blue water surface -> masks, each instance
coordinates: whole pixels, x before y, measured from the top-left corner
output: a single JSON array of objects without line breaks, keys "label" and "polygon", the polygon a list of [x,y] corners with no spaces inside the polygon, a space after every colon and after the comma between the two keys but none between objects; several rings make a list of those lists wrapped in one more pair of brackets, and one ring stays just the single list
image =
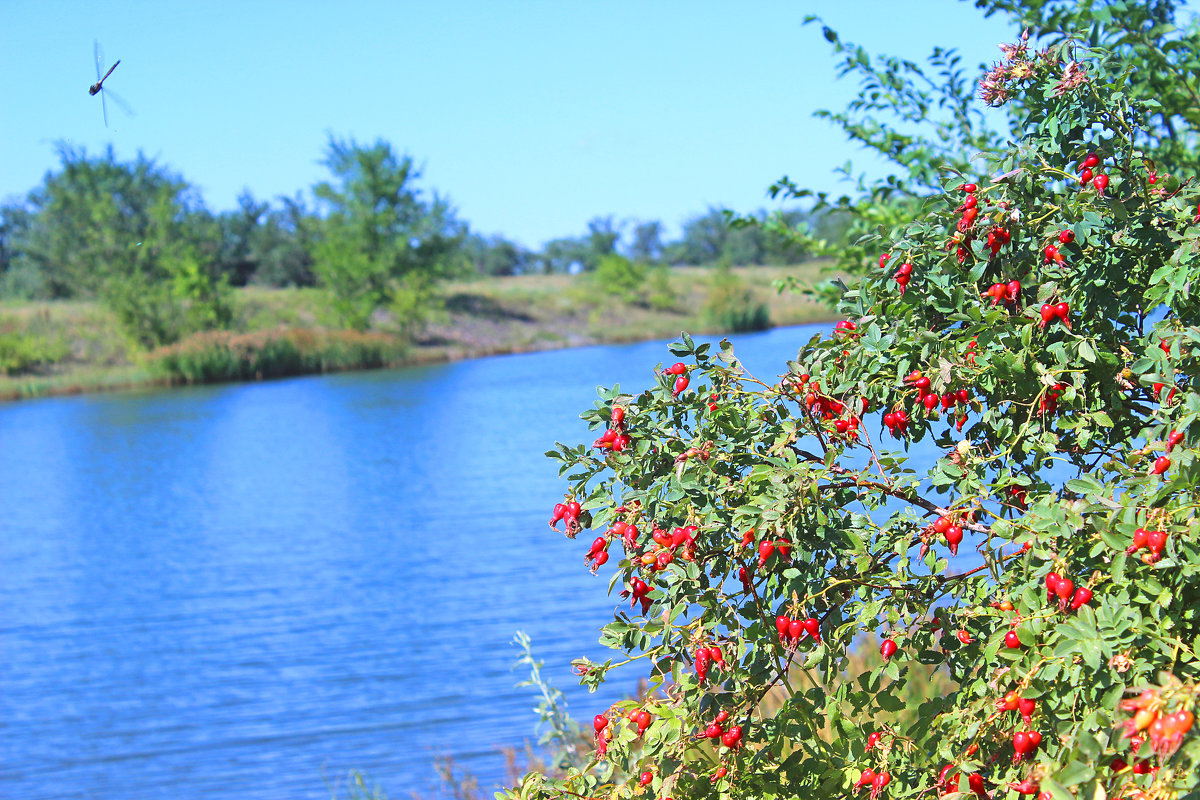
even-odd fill
[{"label": "blue water surface", "polygon": [[[634,689],[635,675],[588,696],[570,673],[569,660],[581,655],[602,658],[597,629],[613,617],[606,576],[590,576],[581,561],[586,545],[550,531],[545,522],[565,487],[545,453],[556,442],[592,441],[578,414],[592,405],[598,383],[637,391],[651,383],[654,364],[675,361],[662,342],[497,357],[428,367],[177,390],[40,400],[0,406],[0,798],[123,798],[327,798],[351,768],[363,770],[393,797],[439,794],[434,758],[450,756],[488,791],[505,781],[503,749],[533,740],[535,694],[514,684],[528,675],[514,668],[516,630],[529,633],[548,680],[566,692],[570,713],[584,720]],[[819,327],[808,326],[733,337],[739,356],[759,376],[774,376]]]}]

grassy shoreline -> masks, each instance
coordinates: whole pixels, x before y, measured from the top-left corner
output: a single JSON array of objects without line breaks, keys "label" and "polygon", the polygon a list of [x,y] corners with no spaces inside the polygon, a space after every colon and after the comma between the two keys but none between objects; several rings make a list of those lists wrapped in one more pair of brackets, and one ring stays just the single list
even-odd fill
[{"label": "grassy shoreline", "polygon": [[[21,375],[0,375],[0,400],[10,400],[342,371],[418,365],[498,355],[669,338],[684,330],[697,334],[725,333],[706,311],[715,273],[713,269],[682,267],[668,270],[672,304],[625,302],[599,292],[588,276],[544,275],[486,278],[445,284],[441,293],[442,305],[411,343],[381,331],[365,336],[329,328],[324,323],[323,296],[319,290],[245,288],[236,291],[236,319],[231,331],[198,336],[160,352],[130,356],[116,323],[106,310],[94,303],[69,301],[0,306],[0,317],[11,328],[39,338],[64,355],[49,366]],[[824,264],[812,262],[795,266],[736,268],[732,272],[755,300],[767,305],[770,327],[836,320],[828,308],[794,294],[775,292],[772,282],[789,276],[806,285],[822,281]],[[287,352],[264,371],[246,351],[282,346]],[[163,358],[179,360],[189,350],[209,360],[199,365],[196,358],[170,376],[162,369]],[[371,338],[373,347],[364,351],[358,339]],[[212,365],[213,346],[220,348],[217,367]]]}]

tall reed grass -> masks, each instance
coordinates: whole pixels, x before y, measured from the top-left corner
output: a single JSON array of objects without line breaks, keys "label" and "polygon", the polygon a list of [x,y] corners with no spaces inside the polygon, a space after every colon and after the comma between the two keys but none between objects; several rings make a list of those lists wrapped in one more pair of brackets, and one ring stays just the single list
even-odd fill
[{"label": "tall reed grass", "polygon": [[399,363],[407,351],[404,340],[385,333],[285,328],[241,334],[226,331],[213,331],[194,334],[173,345],[156,349],[148,355],[150,370],[172,382],[207,383],[263,379],[355,369],[377,368]]}]

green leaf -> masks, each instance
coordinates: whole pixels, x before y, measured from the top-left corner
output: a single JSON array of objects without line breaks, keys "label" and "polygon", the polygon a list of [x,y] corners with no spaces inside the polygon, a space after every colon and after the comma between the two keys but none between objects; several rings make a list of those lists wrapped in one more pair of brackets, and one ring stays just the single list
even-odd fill
[{"label": "green leaf", "polygon": [[1072,787],[1084,782],[1091,780],[1096,774],[1094,768],[1087,764],[1077,761],[1071,761],[1054,775],[1054,779],[1066,787]]}]

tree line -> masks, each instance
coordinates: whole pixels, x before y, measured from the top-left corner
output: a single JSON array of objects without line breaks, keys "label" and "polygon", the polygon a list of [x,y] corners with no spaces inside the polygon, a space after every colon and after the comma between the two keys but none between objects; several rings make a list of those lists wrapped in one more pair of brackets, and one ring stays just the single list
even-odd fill
[{"label": "tree line", "polygon": [[[726,213],[713,207],[685,222],[678,240],[667,240],[662,222],[596,217],[582,235],[554,239],[536,251],[500,235],[481,234],[460,218],[446,197],[421,185],[421,169],[384,139],[370,145],[330,138],[321,163],[330,175],[307,192],[266,202],[245,191],[232,211],[210,212],[194,185],[171,169],[143,155],[121,162],[110,148],[98,156],[64,144],[57,147],[61,165],[23,198],[0,206],[0,300],[96,299],[109,306],[136,343],[147,348],[169,343],[192,331],[223,327],[230,320],[232,287],[324,287],[341,325],[358,329],[369,328],[382,312],[401,331],[419,321],[438,280],[484,275],[499,276],[595,271],[607,258],[618,257],[640,265],[787,264],[805,259],[809,245],[787,232],[807,223],[818,236],[838,236],[846,225],[837,215],[789,211],[776,213],[773,225],[730,225]],[[765,211],[747,218],[767,223]]]}]

